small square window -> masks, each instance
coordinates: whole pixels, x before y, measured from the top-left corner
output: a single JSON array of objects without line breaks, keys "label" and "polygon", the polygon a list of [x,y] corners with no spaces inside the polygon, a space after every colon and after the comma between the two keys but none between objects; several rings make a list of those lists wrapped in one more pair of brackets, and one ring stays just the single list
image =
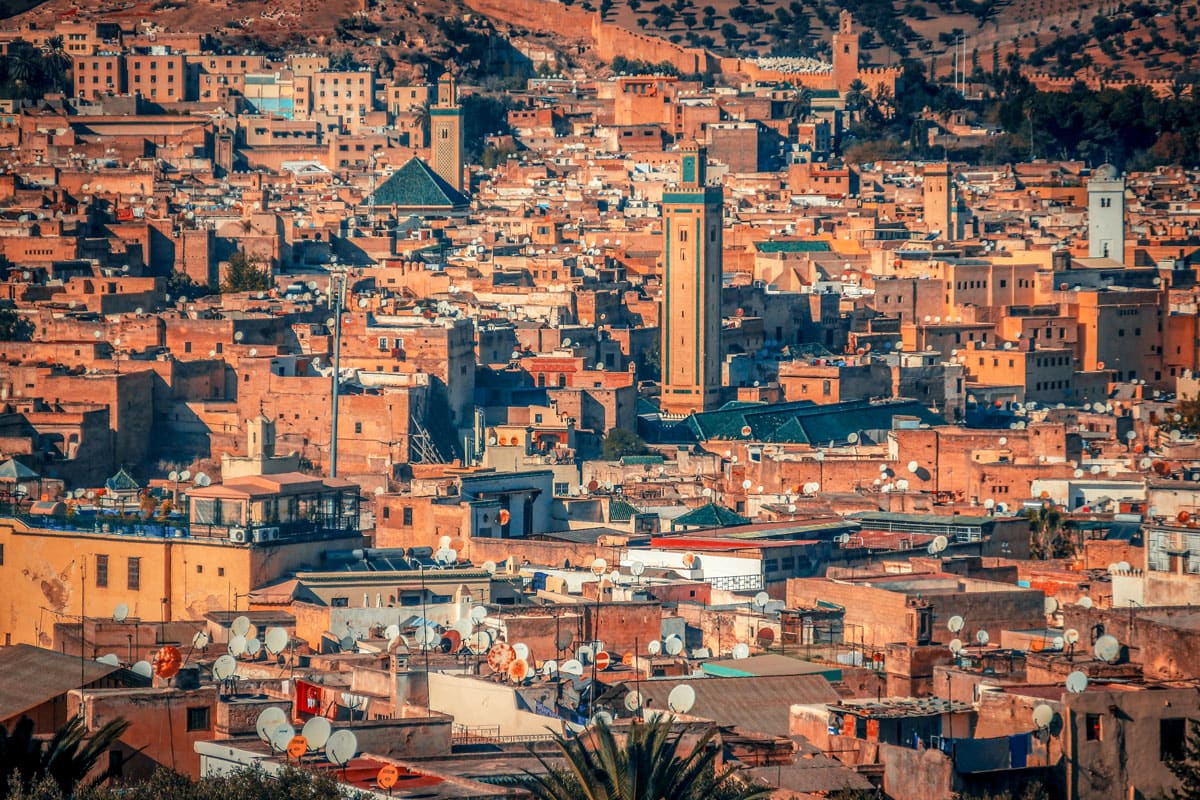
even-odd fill
[{"label": "small square window", "polygon": [[1098,714],[1086,714],[1085,719],[1085,736],[1087,741],[1102,741],[1102,729],[1101,716]]},{"label": "small square window", "polygon": [[187,724],[186,729],[188,732],[197,731],[206,731],[210,729],[210,710],[208,706],[187,709]]}]

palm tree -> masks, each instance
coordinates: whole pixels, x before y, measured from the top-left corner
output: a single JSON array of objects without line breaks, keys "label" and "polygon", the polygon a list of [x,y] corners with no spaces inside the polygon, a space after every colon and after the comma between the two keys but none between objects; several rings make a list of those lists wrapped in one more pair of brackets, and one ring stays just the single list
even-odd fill
[{"label": "palm tree", "polygon": [[[56,732],[49,742],[35,737],[33,721],[26,717],[18,721],[10,733],[0,727],[0,786],[9,787],[14,779],[26,790],[48,778],[55,782],[64,795],[71,796],[86,780],[101,758],[113,746],[128,727],[129,723],[122,719],[114,719],[90,735],[82,717],[75,716]],[[112,776],[107,770],[88,784],[101,782]]]},{"label": "palm tree", "polygon": [[796,122],[803,122],[812,111],[813,90],[806,86],[799,86],[785,103],[783,111],[785,117]]},{"label": "palm tree", "polygon": [[1063,524],[1063,514],[1057,506],[1047,500],[1040,508],[1027,510],[1026,515],[1030,522],[1031,536],[1031,557],[1044,559],[1071,557],[1074,553],[1074,544],[1068,535],[1064,535]]},{"label": "palm tree", "polygon": [[853,121],[855,114],[861,107],[865,99],[866,85],[861,79],[856,78],[849,86],[844,94],[844,100],[846,109]]},{"label": "palm tree", "polygon": [[431,119],[430,104],[426,101],[412,107],[413,115],[413,123],[421,132],[421,140],[422,146],[428,144],[429,140],[428,132]]},{"label": "palm tree", "polygon": [[736,767],[716,768],[718,749],[712,746],[714,733],[710,731],[683,756],[679,752],[682,733],[672,733],[674,718],[661,716],[651,722],[634,721],[621,742],[607,723],[597,722],[588,737],[570,738],[555,733],[554,742],[566,765],[565,769],[552,767],[543,756],[537,755],[547,774],[537,775],[529,774],[531,791],[537,800],[762,800],[770,794],[766,787],[741,778]]}]

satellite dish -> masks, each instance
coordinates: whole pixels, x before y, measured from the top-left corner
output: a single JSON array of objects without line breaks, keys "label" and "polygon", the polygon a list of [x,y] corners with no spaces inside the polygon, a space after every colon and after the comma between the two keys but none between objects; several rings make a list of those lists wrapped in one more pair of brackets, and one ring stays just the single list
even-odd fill
[{"label": "satellite dish", "polygon": [[624,698],[624,707],[631,712],[636,712],[642,707],[644,702],[642,697],[638,691],[629,691]]},{"label": "satellite dish", "polygon": [[948,644],[948,648],[952,651],[951,652],[956,654],[960,652],[963,648],[964,644],[961,639],[957,638],[953,638]]},{"label": "satellite dish", "polygon": [[491,633],[485,630],[481,630],[474,633],[470,636],[469,643],[471,650],[476,653],[482,653],[488,651],[492,643],[492,638]]},{"label": "satellite dish", "polygon": [[1062,636],[1055,636],[1052,641],[1052,646],[1054,650],[1060,651],[1064,649],[1065,643],[1065,638]]},{"label": "satellite dish", "polygon": [[1075,629],[1067,629],[1064,633],[1063,637],[1066,644],[1073,645],[1078,642],[1080,637],[1079,632]]},{"label": "satellite dish", "polygon": [[325,745],[326,755],[330,762],[340,766],[345,766],[357,754],[358,748],[357,738],[351,731],[342,729],[335,732],[330,735]]},{"label": "satellite dish", "polygon": [[977,632],[976,637],[976,641],[981,645],[987,645],[991,637],[985,629],[982,629]]},{"label": "satellite dish", "polygon": [[470,614],[472,621],[476,624],[482,623],[486,618],[488,613],[486,608],[482,606],[474,606],[471,610]]},{"label": "satellite dish", "polygon": [[296,735],[294,727],[289,723],[286,722],[277,726],[269,732],[269,743],[272,749],[277,752],[287,752],[289,746],[293,739]]},{"label": "satellite dish", "polygon": [[265,743],[270,743],[271,733],[279,726],[287,723],[288,719],[286,714],[282,709],[272,706],[262,710],[258,716],[256,723],[256,731],[260,739]]},{"label": "satellite dish", "polygon": [[670,635],[665,641],[665,649],[668,654],[672,656],[677,656],[682,652],[684,645],[682,639],[675,635]]},{"label": "satellite dish", "polygon": [[640,561],[633,561],[630,565],[630,573],[636,577],[644,574],[646,567],[644,563]]},{"label": "satellite dish", "polygon": [[659,655],[662,650],[662,642],[658,640],[651,640],[647,646],[648,653],[652,656]]},{"label": "satellite dish", "polygon": [[1121,561],[1116,564],[1118,572],[1130,572],[1132,569],[1132,565],[1127,561]]},{"label": "satellite dish", "polygon": [[577,649],[576,654],[577,659],[584,663],[590,663],[593,659],[593,649],[590,645],[584,644]]},{"label": "satellite dish", "polygon": [[556,660],[551,659],[543,662],[541,670],[543,676],[550,679],[558,670],[558,665]]},{"label": "satellite dish", "polygon": [[686,713],[691,710],[694,705],[695,699],[695,693],[693,688],[686,684],[681,684],[672,689],[668,696],[668,708],[675,713]]},{"label": "satellite dish", "polygon": [[521,642],[517,642],[512,645],[516,658],[521,659],[528,660],[530,653],[529,647],[525,644]]},{"label": "satellite dish", "polygon": [[401,632],[399,626],[395,624],[390,624],[385,629],[384,634],[384,638],[391,641],[399,637]]},{"label": "satellite dish", "polygon": [[120,603],[114,609],[112,617],[113,621],[118,623],[123,622],[128,618],[129,610],[128,604]]},{"label": "satellite dish", "polygon": [[214,680],[218,682],[226,680],[232,677],[235,673],[237,665],[235,659],[227,653],[218,657],[215,661],[212,668],[212,673]]},{"label": "satellite dish", "polygon": [[205,650],[209,642],[209,637],[207,633],[203,631],[199,631],[193,636],[192,643],[193,648]]},{"label": "satellite dish", "polygon": [[96,659],[97,662],[116,667],[121,665],[119,658],[116,654],[109,653]]},{"label": "satellite dish", "polygon": [[1093,608],[1093,602],[1091,598],[1087,596],[1081,596],[1077,601],[1077,605],[1083,608],[1088,609]]},{"label": "satellite dish", "polygon": [[945,550],[948,545],[948,540],[946,536],[942,535],[938,535],[931,541],[930,546],[933,552],[939,553]]},{"label": "satellite dish", "polygon": [[137,662],[131,667],[131,671],[143,677],[149,678],[152,677],[153,671],[151,664],[148,661],[142,660]]},{"label": "satellite dish", "polygon": [[748,645],[744,643],[737,643],[732,650],[732,658],[736,660],[740,660],[748,658],[750,655],[750,649]]},{"label": "satellite dish", "polygon": [[227,645],[228,654],[236,658],[247,653],[247,640],[245,636],[237,635],[230,639]]},{"label": "satellite dish", "polygon": [[598,576],[603,575],[607,570],[607,563],[605,559],[601,558],[595,558],[591,565],[591,571]]},{"label": "satellite dish", "polygon": [[450,548],[452,541],[450,536],[447,535],[440,537],[438,544],[438,549],[444,550]]},{"label": "satellite dish", "polygon": [[1070,673],[1065,680],[1065,686],[1068,692],[1073,693],[1082,693],[1087,689],[1089,682],[1087,675],[1083,672],[1078,670]]},{"label": "satellite dish", "polygon": [[561,674],[577,677],[581,677],[584,673],[584,668],[582,663],[576,659],[570,659],[562,664],[559,670]]},{"label": "satellite dish", "polygon": [[415,630],[414,637],[418,645],[425,649],[429,649],[434,645],[440,643],[441,636],[430,626],[426,623]]},{"label": "satellite dish", "polygon": [[1032,716],[1033,721],[1036,727],[1040,729],[1044,729],[1049,727],[1054,718],[1055,713],[1051,707],[1045,704],[1040,704],[1033,709]]},{"label": "satellite dish", "polygon": [[1044,600],[1044,613],[1048,615],[1054,614],[1058,609],[1058,601],[1053,597],[1046,597]]},{"label": "satellite dish", "polygon": [[311,750],[318,750],[324,748],[332,732],[332,728],[328,719],[322,716],[313,716],[304,725],[301,734],[307,741]]},{"label": "satellite dish", "polygon": [[258,638],[251,638],[246,640],[245,645],[245,653],[252,658],[254,658],[258,655],[262,648],[262,644]]},{"label": "satellite dish", "polygon": [[510,663],[507,669],[507,674],[510,681],[516,684],[522,683],[529,675],[531,671],[529,664],[524,658],[517,658]]},{"label": "satellite dish", "polygon": [[954,615],[948,620],[947,624],[948,630],[952,633],[958,633],[963,629],[965,622],[962,616]]},{"label": "satellite dish", "polygon": [[770,599],[768,593],[764,591],[760,591],[753,597],[753,604],[761,609],[767,605]]},{"label": "satellite dish", "polygon": [[497,565],[495,561],[488,560],[481,565],[484,572],[490,575],[494,575],[497,569]]},{"label": "satellite dish", "polygon": [[1094,647],[1094,653],[1099,660],[1111,663],[1116,661],[1120,655],[1121,646],[1119,640],[1114,636],[1107,634],[1097,638]]},{"label": "satellite dish", "polygon": [[[234,635],[245,637],[247,636],[251,625],[250,619],[243,615],[234,619],[231,625],[231,629]],[[201,477],[198,474],[197,481]]]}]

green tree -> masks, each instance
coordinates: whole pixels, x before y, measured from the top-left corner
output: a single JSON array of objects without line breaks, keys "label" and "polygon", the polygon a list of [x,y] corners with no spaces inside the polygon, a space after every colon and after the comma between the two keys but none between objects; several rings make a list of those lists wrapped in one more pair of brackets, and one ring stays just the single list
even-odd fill
[{"label": "green tree", "polygon": [[608,724],[599,723],[591,729],[591,735],[569,738],[555,733],[554,744],[567,767],[559,769],[539,754],[539,760],[548,772],[544,775],[529,775],[529,788],[537,800],[759,800],[769,795],[768,788],[743,778],[733,766],[718,769],[715,762],[720,750],[713,743],[714,732],[710,731],[685,753],[680,755],[681,732],[672,732],[674,718],[663,716],[652,722],[634,721],[621,742]]},{"label": "green tree", "polygon": [[803,122],[812,111],[813,90],[806,86],[801,86],[794,91],[785,104],[783,112],[785,117],[796,122]]},{"label": "green tree", "polygon": [[1182,758],[1167,760],[1167,766],[1179,782],[1179,788],[1171,791],[1167,796],[1171,800],[1193,800],[1200,797],[1200,726],[1190,723],[1188,733],[1183,745]]},{"label": "green tree", "polygon": [[34,332],[34,325],[12,308],[0,308],[0,341],[30,341]]},{"label": "green tree", "polygon": [[100,760],[117,741],[129,726],[124,719],[114,719],[93,733],[89,733],[83,718],[76,716],[59,729],[49,741],[35,736],[33,721],[25,716],[19,720],[10,732],[0,727],[0,786],[6,789],[17,786],[27,791],[39,783],[49,781],[65,795],[71,795],[78,789],[94,785],[107,780],[111,775],[107,770],[91,781],[86,780]]},{"label": "green tree", "polygon": [[249,291],[265,291],[274,287],[269,270],[261,266],[257,256],[248,256],[245,250],[239,250],[230,258],[228,270],[225,278],[220,287],[222,293],[231,293]]},{"label": "green tree", "polygon": [[661,379],[661,340],[655,339],[650,345],[642,350],[641,356],[636,365],[636,376],[638,380],[651,380],[656,381]]},{"label": "green tree", "polygon": [[165,294],[169,295],[171,303],[180,299],[191,299],[208,294],[208,288],[194,282],[190,276],[183,272],[174,271],[167,281],[165,290]]},{"label": "green tree", "polygon": [[1044,559],[1065,558],[1074,555],[1075,550],[1074,543],[1064,529],[1064,518],[1060,509],[1052,502],[1044,502],[1040,508],[1027,510],[1026,515],[1030,523],[1031,538],[1030,545],[1032,558]]},{"label": "green tree", "polygon": [[1183,433],[1195,435],[1200,433],[1200,396],[1191,398],[1180,397],[1175,407],[1164,422],[1159,425],[1160,429],[1167,432],[1177,429]]},{"label": "green tree", "polygon": [[635,433],[623,428],[612,428],[603,439],[602,452],[604,460],[617,460],[625,456],[647,454],[649,449],[644,441]]}]

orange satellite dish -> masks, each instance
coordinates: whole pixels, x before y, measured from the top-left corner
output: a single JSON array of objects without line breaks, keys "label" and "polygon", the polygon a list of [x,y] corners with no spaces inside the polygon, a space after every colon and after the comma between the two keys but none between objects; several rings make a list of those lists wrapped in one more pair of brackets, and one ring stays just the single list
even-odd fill
[{"label": "orange satellite dish", "polygon": [[295,735],[289,742],[287,748],[287,753],[289,757],[299,760],[302,756],[306,754],[308,750],[308,743],[306,738],[302,735]]},{"label": "orange satellite dish", "polygon": [[516,658],[514,649],[506,642],[500,641],[492,645],[487,654],[487,661],[488,665],[494,672],[501,673],[506,672],[509,666]]},{"label": "orange satellite dish", "polygon": [[521,683],[528,677],[530,670],[528,662],[523,659],[514,659],[508,666],[507,671],[509,679],[514,683]]},{"label": "orange satellite dish", "polygon": [[379,787],[390,790],[396,786],[400,776],[399,768],[391,763],[382,767],[379,771],[377,775],[376,781]]},{"label": "orange satellite dish", "polygon": [[161,648],[155,655],[152,666],[154,675],[164,679],[169,679],[175,676],[182,665],[182,654],[176,646],[168,645]]},{"label": "orange satellite dish", "polygon": [[595,654],[595,665],[598,670],[607,670],[611,664],[611,658],[609,653],[602,650]]},{"label": "orange satellite dish", "polygon": [[461,635],[457,630],[449,629],[443,636],[440,644],[444,652],[449,653],[456,653],[462,646]]},{"label": "orange satellite dish", "polygon": [[506,509],[501,509],[499,513],[499,520],[502,525],[507,525],[511,518],[510,512]]}]

